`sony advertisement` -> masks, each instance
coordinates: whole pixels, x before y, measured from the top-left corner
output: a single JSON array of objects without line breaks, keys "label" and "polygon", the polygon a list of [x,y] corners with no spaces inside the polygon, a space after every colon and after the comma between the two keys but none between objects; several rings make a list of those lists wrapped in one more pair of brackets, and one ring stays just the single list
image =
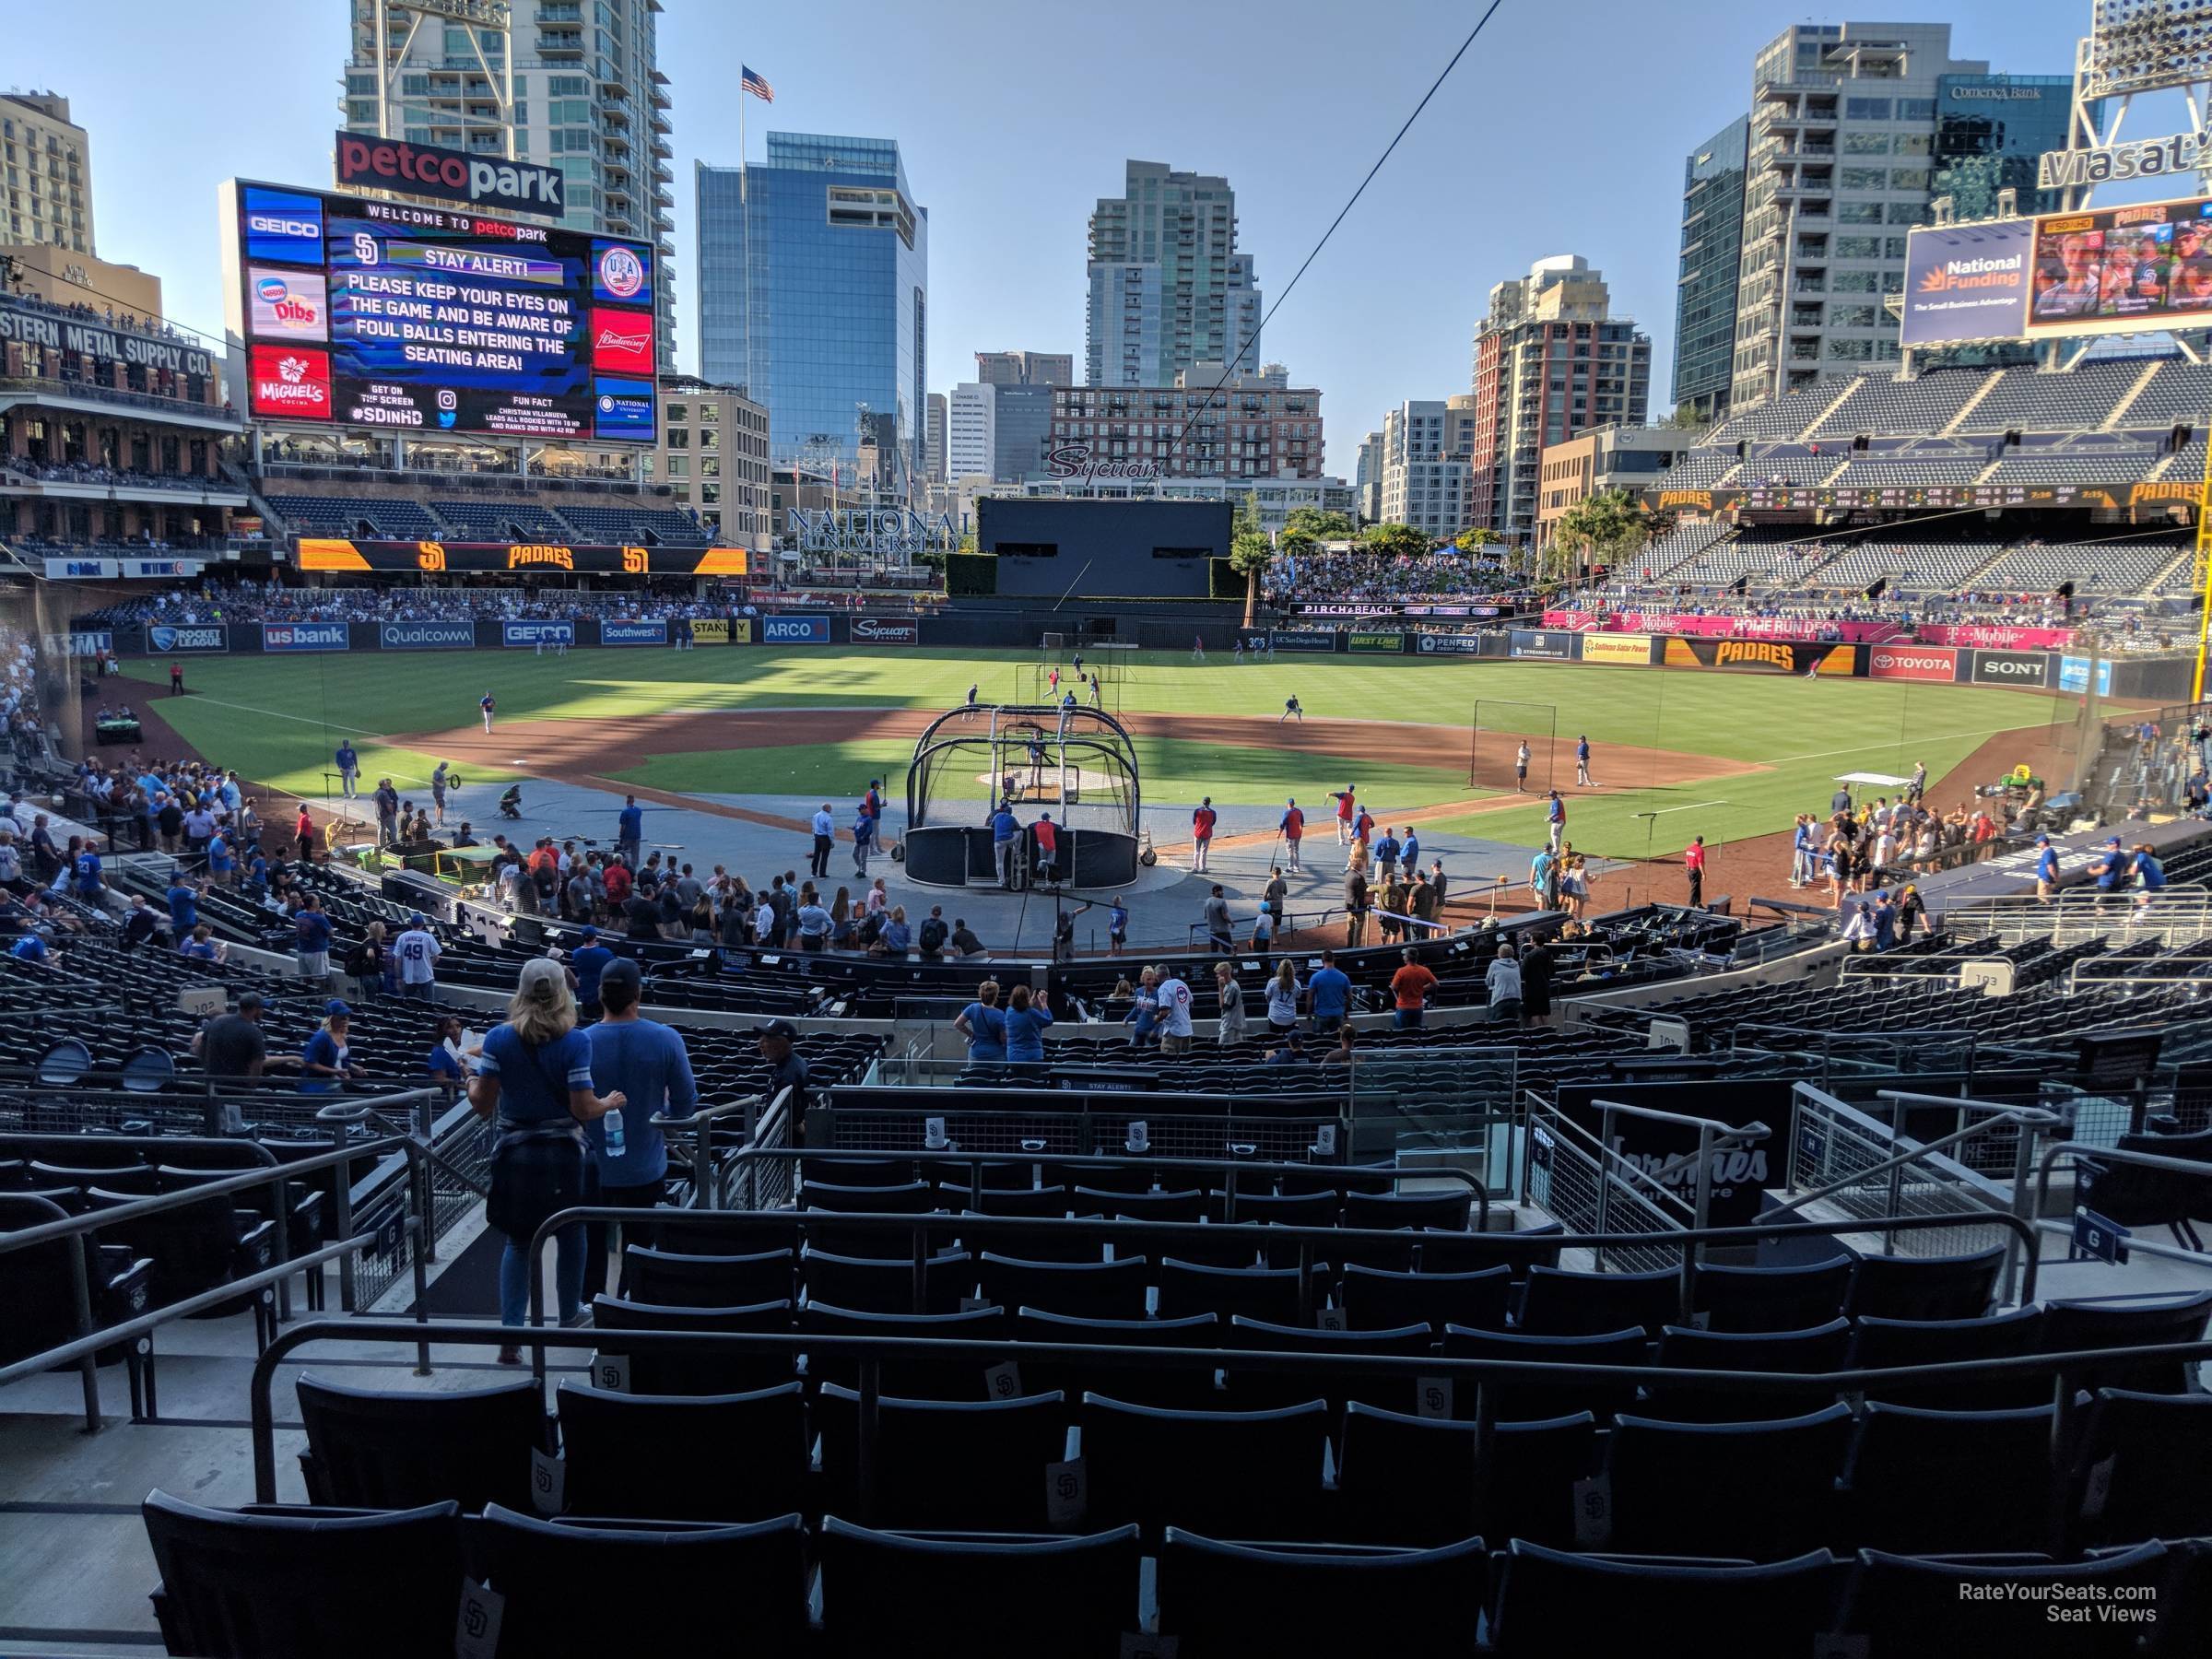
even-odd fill
[{"label": "sony advertisement", "polygon": [[225,187],[230,263],[236,267],[229,309],[231,328],[247,347],[249,411],[256,416],[401,430],[652,443],[658,438],[654,372],[654,251],[651,245],[441,208],[233,181]]},{"label": "sony advertisement", "polygon": [[2012,219],[1950,227],[1913,229],[1909,234],[1900,341],[1907,347],[2018,336],[2026,303],[2034,222],[2028,219]]},{"label": "sony advertisement", "polygon": [[1972,653],[1971,678],[1973,683],[2004,685],[2028,688],[2042,689],[2048,688],[2052,657],[2047,653],[1977,650]]},{"label": "sony advertisement", "polygon": [[2033,292],[2025,321],[2030,337],[2126,333],[2212,323],[2212,201],[2197,200],[2125,206],[2034,219]]}]

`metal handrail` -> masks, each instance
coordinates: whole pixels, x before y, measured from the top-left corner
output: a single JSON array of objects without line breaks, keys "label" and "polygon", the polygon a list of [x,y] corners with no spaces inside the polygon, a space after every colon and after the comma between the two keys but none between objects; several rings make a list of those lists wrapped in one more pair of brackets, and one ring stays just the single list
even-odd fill
[{"label": "metal handrail", "polygon": [[2172,1158],[2136,1150],[2086,1146],[2077,1142],[2059,1141],[2048,1147],[2039,1163],[2036,1184],[2036,1215],[2042,1216],[2048,1205],[2050,1180],[2059,1158],[2069,1155],[2100,1163],[2125,1164],[2202,1177],[2212,1177],[2212,1162]]},{"label": "metal handrail", "polygon": [[[1461,1357],[1238,1350],[1236,1364],[1318,1378],[1387,1377],[1472,1382],[1476,1500],[1481,1501],[1494,1459],[1496,1391],[1499,1384],[1536,1382],[1628,1383],[1712,1389],[1757,1395],[1773,1391],[1854,1393],[1891,1384],[1957,1384],[1962,1381],[2050,1376],[2053,1394],[2053,1431],[2049,1444],[2055,1472],[2071,1453],[2077,1405],[2071,1375],[2136,1362],[2195,1362],[2212,1357],[2212,1340],[2017,1356],[1964,1362],[1817,1372],[1716,1371]],[[633,1330],[619,1334],[626,1352],[744,1356],[782,1353],[853,1357],[858,1363],[859,1419],[854,1468],[865,1516],[874,1493],[882,1362],[900,1359],[969,1359],[981,1364],[1023,1360],[1107,1367],[1217,1368],[1224,1358],[1221,1349],[976,1339],[777,1333]],[[311,1321],[280,1335],[255,1360],[249,1402],[256,1501],[277,1501],[273,1384],[277,1367],[310,1342],[439,1342],[465,1347],[513,1346],[544,1337],[541,1331],[470,1324],[324,1321]],[[2073,1518],[2065,1506],[2053,1505],[2049,1544],[2064,1556]]]}]

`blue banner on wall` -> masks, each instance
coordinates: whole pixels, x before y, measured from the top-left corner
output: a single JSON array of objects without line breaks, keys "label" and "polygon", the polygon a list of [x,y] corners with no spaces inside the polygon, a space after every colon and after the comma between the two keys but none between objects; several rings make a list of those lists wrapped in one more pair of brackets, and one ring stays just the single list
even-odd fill
[{"label": "blue banner on wall", "polygon": [[171,625],[156,623],[147,625],[146,632],[148,652],[159,654],[190,652],[223,652],[229,648],[226,625]]},{"label": "blue banner on wall", "polygon": [[347,650],[350,642],[349,624],[338,623],[289,623],[263,625],[263,649],[266,652],[317,652]]},{"label": "blue banner on wall", "polygon": [[379,640],[382,648],[390,650],[439,649],[468,649],[476,643],[474,623],[463,621],[424,621],[384,623],[380,626]]},{"label": "blue banner on wall", "polygon": [[648,621],[629,620],[603,620],[600,624],[600,643],[610,646],[635,645],[665,645],[668,642],[667,623],[664,620]]},{"label": "blue banner on wall", "polygon": [[[2086,691],[2088,686],[2090,658],[2067,655],[2061,658],[2059,686],[2063,692],[2078,693]],[[2112,689],[2112,660],[2100,658],[2098,663],[2097,693],[2100,696],[2110,696]]]},{"label": "blue banner on wall", "polygon": [[782,643],[826,644],[830,643],[830,618],[826,616],[769,616],[761,618],[761,639],[764,643]]},{"label": "blue banner on wall", "polygon": [[527,620],[502,622],[502,645],[511,648],[534,648],[539,645],[565,645],[574,643],[575,627],[571,621]]}]

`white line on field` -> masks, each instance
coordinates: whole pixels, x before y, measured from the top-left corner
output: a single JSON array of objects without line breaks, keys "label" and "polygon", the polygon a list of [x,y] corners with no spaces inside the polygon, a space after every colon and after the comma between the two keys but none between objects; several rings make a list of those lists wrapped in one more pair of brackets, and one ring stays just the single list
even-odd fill
[{"label": "white line on field", "polygon": [[1635,815],[1653,817],[1662,816],[1670,813],[1728,805],[1724,799],[1653,810],[1647,814]]},{"label": "white line on field", "polygon": [[196,701],[276,718],[327,727],[332,730],[388,739],[389,735],[368,728],[357,727],[308,716],[303,716],[215,699],[197,692],[188,693]]},{"label": "white line on field", "polygon": [[[1773,766],[1794,761],[1832,758],[1897,748],[1903,746],[1904,740],[1890,739],[1851,747],[1771,758],[1757,764]],[[1908,740],[1912,743],[1934,743],[1967,737],[1986,737],[2023,729],[2017,724],[2004,727],[1961,731],[1945,734],[1915,734]]]}]

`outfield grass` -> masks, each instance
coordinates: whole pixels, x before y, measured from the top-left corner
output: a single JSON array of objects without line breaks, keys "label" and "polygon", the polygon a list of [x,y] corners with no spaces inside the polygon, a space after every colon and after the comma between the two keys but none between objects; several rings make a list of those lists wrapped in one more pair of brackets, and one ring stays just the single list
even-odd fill
[{"label": "outfield grass", "polygon": [[[1358,769],[1363,791],[1406,806],[1474,795],[1462,781],[1476,700],[1507,699],[1550,707],[1531,712],[1529,724],[1555,724],[1562,745],[1587,732],[1601,782],[1635,784],[1607,771],[1607,746],[1660,747],[1762,765],[1769,772],[1586,800],[1571,806],[1571,838],[1594,853],[1641,855],[1647,842],[1642,812],[1660,812],[1650,843],[1657,851],[1700,832],[1717,842],[1788,828],[1794,812],[1824,807],[1834,774],[1855,770],[1943,772],[1995,733],[2050,722],[2053,700],[2005,688],[1736,675],[1711,671],[1421,659],[1313,659],[1241,665],[1168,655],[1134,663],[1117,692],[1123,710],[1272,716],[1295,693],[1311,718],[1411,722],[1442,728],[1423,753],[1395,753],[1383,744]],[[501,719],[605,719],[659,712],[837,706],[952,708],[974,682],[983,701],[1017,696],[1033,654],[895,648],[783,651],[712,647],[696,651],[579,649],[563,658],[519,653],[377,653],[190,659],[192,696],[152,702],[204,754],[278,789],[319,796],[336,739],[352,735],[368,776],[389,772],[409,788],[428,777],[434,757],[383,738],[467,727],[485,691],[497,695]],[[1266,801],[1329,787],[1343,763],[1316,764],[1294,752],[1168,743],[1140,756],[1145,798],[1159,803]],[[673,756],[641,763],[635,775],[673,789],[811,794],[862,775],[897,775],[908,755],[901,745],[857,744],[794,756],[774,748],[740,756]],[[1475,815],[1453,827],[1496,839],[1533,843],[1544,836],[1535,806]],[[143,682],[165,678],[167,663],[145,659],[128,670]]]}]

